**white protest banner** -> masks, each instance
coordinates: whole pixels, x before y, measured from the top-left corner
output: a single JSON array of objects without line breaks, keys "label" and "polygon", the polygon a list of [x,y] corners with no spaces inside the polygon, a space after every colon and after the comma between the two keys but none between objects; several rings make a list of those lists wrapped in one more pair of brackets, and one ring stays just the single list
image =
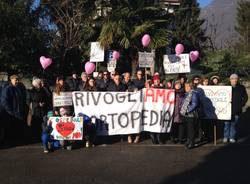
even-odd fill
[{"label": "white protest banner", "polygon": [[154,53],[142,52],[138,52],[139,60],[139,67],[145,68],[149,68],[153,66],[154,64]]},{"label": "white protest banner", "polygon": [[55,93],[53,93],[53,107],[69,106],[73,106],[72,96],[72,92],[60,92],[60,95],[59,95]]},{"label": "white protest banner", "polygon": [[144,95],[143,113],[143,131],[146,131],[159,133],[166,132],[170,132],[172,123],[172,118],[174,110],[175,94],[174,90],[159,89],[147,88],[148,89],[144,89]]},{"label": "white protest banner", "polygon": [[174,91],[170,90],[160,89],[151,89],[149,90],[145,89],[137,92],[73,92],[73,100],[75,112],[76,115],[83,114],[88,116],[93,119],[96,119],[97,135],[111,135],[134,134],[140,133],[141,131],[160,132],[166,132],[170,130],[174,105]]},{"label": "white protest banner", "polygon": [[51,125],[53,129],[52,133],[51,131],[51,137],[52,135],[55,140],[82,140],[83,136],[83,118],[81,117],[52,117],[48,120]]},{"label": "white protest banner", "polygon": [[198,90],[201,98],[200,97],[202,104],[203,111],[205,115],[205,118],[210,119],[229,120],[231,120],[231,107],[232,87],[230,86],[199,86]]},{"label": "white protest banner", "polygon": [[90,58],[90,62],[103,62],[104,60],[104,51],[101,47],[99,42],[91,42],[91,47]]},{"label": "white protest banner", "polygon": [[165,74],[183,73],[189,73],[191,71],[190,67],[189,54],[182,54],[178,56],[174,55],[164,55],[163,62],[163,63]]}]

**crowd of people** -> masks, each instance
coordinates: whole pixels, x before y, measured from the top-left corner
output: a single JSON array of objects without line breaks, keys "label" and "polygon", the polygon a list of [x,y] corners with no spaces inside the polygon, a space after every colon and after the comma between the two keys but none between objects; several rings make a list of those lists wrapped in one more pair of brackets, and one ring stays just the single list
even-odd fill
[{"label": "crowd of people", "polygon": [[[11,75],[8,82],[2,82],[0,86],[0,104],[1,140],[7,141],[21,141],[23,137],[25,141],[36,142],[42,140],[44,148],[44,152],[48,153],[51,147],[58,147],[72,149],[72,141],[61,141],[51,140],[50,133],[52,128],[49,122],[49,117],[56,116],[74,116],[74,112],[73,107],[53,107],[52,96],[53,92],[59,95],[62,92],[85,91],[94,91],[131,92],[137,91],[146,88],[151,88],[174,89],[176,94],[172,128],[170,134],[156,133],[149,133],[151,139],[153,144],[164,144],[166,140],[170,140],[176,144],[185,144],[187,148],[192,149],[195,145],[195,140],[208,142],[212,140],[213,135],[212,130],[212,126],[217,120],[204,119],[203,110],[203,105],[200,99],[199,89],[199,85],[221,85],[220,76],[213,76],[210,78],[195,76],[188,81],[186,75],[180,75],[174,80],[162,81],[158,72],[151,76],[144,77],[144,72],[138,69],[133,80],[129,71],[121,75],[115,72],[99,72],[97,77],[92,77],[84,72],[78,77],[77,72],[72,72],[71,77],[57,76],[53,90],[44,79],[34,77],[32,81],[32,89],[27,89],[20,81],[18,75]],[[239,83],[239,78],[237,74],[232,74],[229,78],[228,85],[232,86],[232,120],[224,122],[223,142],[235,143],[237,139],[237,130],[236,125],[243,108],[248,99],[247,93],[245,87]],[[87,148],[95,144],[95,126],[87,116],[83,119],[88,123],[84,123],[84,140]],[[138,134],[136,135],[128,135],[127,140],[129,144],[134,143],[139,143],[143,138]]]}]

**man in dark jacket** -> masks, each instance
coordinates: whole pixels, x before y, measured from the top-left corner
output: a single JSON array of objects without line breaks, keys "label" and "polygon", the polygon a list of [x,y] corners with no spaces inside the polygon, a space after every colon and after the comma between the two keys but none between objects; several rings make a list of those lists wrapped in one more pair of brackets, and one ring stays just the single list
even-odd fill
[{"label": "man in dark jacket", "polygon": [[136,89],[135,84],[134,86],[132,79],[131,81],[131,76],[129,72],[125,72],[127,73],[124,73],[124,78],[122,82],[124,85],[126,89],[126,91],[132,92]]},{"label": "man in dark jacket", "polygon": [[141,70],[138,70],[136,74],[136,79],[133,80],[133,82],[136,88],[139,90],[143,89],[145,86],[145,79],[143,78],[143,74]]},{"label": "man in dark jacket", "polygon": [[121,83],[120,75],[119,74],[115,74],[115,75],[112,82],[110,82],[108,87],[107,90],[107,91],[116,92],[122,92],[126,91],[126,89],[125,85]]},{"label": "man in dark jacket", "polygon": [[12,131],[8,133],[11,135],[10,139],[13,138],[17,138],[19,142],[22,138],[25,125],[24,121],[25,121],[27,111],[26,98],[26,90],[24,85],[20,83],[17,75],[12,75],[10,78],[10,84],[6,87],[3,90],[1,102],[4,108],[5,114],[4,121],[7,122],[7,131]]},{"label": "man in dark jacket", "polygon": [[86,91],[86,87],[88,79],[88,75],[84,72],[82,72],[81,77],[81,81],[79,83],[79,90],[82,91]]},{"label": "man in dark jacket", "polygon": [[110,82],[111,82],[109,73],[108,71],[104,71],[103,74],[103,79],[100,79],[96,81],[97,92],[98,91],[107,91],[107,88]]},{"label": "man in dark jacket", "polygon": [[239,84],[238,81],[239,78],[237,74],[232,74],[230,77],[230,83],[232,87],[232,116],[231,121],[229,121],[225,122],[224,127],[224,137],[223,142],[225,143],[229,141],[231,143],[235,143],[236,141],[236,136],[237,132],[236,125],[238,121],[239,117],[242,112],[242,109],[245,105],[248,100],[248,96],[246,90],[244,86]]},{"label": "man in dark jacket", "polygon": [[69,87],[69,90],[72,91],[79,91],[79,85],[80,81],[78,77],[76,72],[74,70],[72,73],[72,76],[68,79],[67,83]]}]

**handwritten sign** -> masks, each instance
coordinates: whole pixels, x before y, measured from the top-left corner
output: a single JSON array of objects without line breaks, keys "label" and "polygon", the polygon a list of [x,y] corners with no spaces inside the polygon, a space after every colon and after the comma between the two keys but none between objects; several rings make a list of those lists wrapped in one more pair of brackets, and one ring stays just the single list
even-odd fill
[{"label": "handwritten sign", "polygon": [[101,47],[99,42],[91,42],[91,47],[90,58],[90,62],[103,62],[104,60],[104,51]]},{"label": "handwritten sign", "polygon": [[191,71],[190,68],[189,54],[181,54],[180,56],[172,55],[164,55],[163,62],[163,63],[165,74],[183,73],[189,73]]},{"label": "handwritten sign", "polygon": [[61,92],[60,95],[58,95],[55,93],[53,93],[53,107],[71,106],[73,106],[72,96],[72,92]]},{"label": "handwritten sign", "polygon": [[145,68],[149,67],[147,68],[153,67],[154,63],[154,53],[142,52],[138,52],[139,58],[139,67],[143,67]]},{"label": "handwritten sign", "polygon": [[231,120],[231,109],[232,87],[230,86],[199,86],[198,90],[199,92],[203,110],[205,115],[205,118],[210,119],[229,120]]},{"label": "handwritten sign", "polygon": [[83,136],[83,118],[81,117],[52,117],[48,120],[51,125],[53,129],[52,133],[51,131],[51,137],[52,135],[55,140],[82,140]]}]

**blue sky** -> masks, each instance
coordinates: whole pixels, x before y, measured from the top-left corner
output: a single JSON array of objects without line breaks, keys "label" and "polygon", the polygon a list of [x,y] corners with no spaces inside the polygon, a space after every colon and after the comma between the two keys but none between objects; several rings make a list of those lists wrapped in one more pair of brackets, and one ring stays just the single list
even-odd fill
[{"label": "blue sky", "polygon": [[207,5],[213,1],[211,0],[198,0],[198,2],[199,2],[201,7],[203,7]]}]

